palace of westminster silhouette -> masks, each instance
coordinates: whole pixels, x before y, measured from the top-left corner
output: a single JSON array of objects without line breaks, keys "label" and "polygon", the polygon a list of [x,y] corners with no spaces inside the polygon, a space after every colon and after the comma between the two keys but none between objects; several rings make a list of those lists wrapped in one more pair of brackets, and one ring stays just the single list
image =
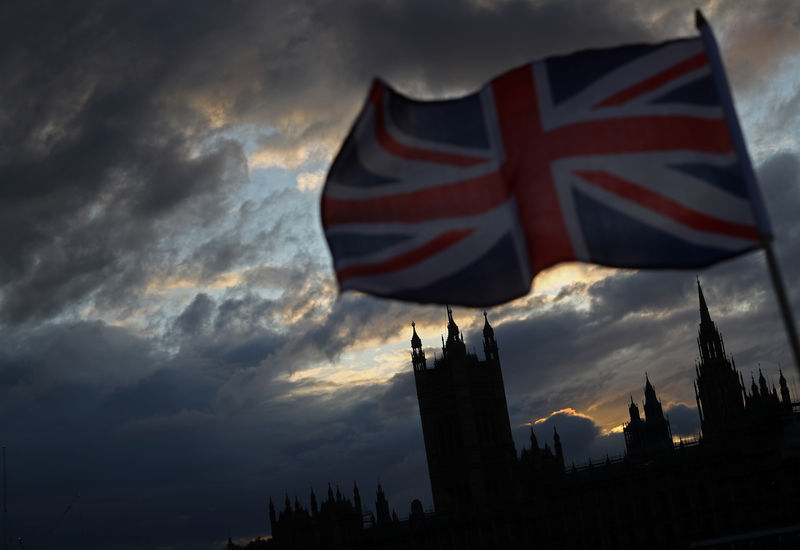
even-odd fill
[{"label": "palace of westminster silhouette", "polygon": [[374,514],[363,507],[357,486],[351,500],[329,486],[326,498],[319,503],[312,489],[308,509],[287,496],[282,507],[268,504],[273,538],[263,543],[268,548],[402,549],[535,548],[539,549],[748,548],[800,548],[800,403],[793,403],[786,380],[780,371],[779,387],[769,387],[761,369],[748,388],[725,349],[721,335],[711,317],[698,280],[700,316],[695,391],[701,429],[698,440],[675,442],[651,381],[646,377],[644,418],[631,398],[629,422],[624,425],[625,456],[579,467],[565,467],[562,444],[556,431],[552,443],[540,448],[531,429],[531,446],[517,454],[512,438],[497,342],[487,318],[483,330],[484,360],[469,351],[448,307],[447,338],[431,366],[412,322],[411,355],[435,511],[425,512],[419,499],[412,501],[409,518],[401,520],[391,510],[382,488],[378,485]]}]

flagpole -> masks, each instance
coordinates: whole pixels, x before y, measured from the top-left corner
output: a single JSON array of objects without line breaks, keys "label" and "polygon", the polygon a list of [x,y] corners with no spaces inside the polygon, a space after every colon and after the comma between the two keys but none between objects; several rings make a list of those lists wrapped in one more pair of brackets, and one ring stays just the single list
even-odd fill
[{"label": "flagpole", "polygon": [[800,374],[800,340],[798,336],[793,314],[781,273],[779,269],[772,245],[771,241],[767,239],[762,239],[762,245],[765,251],[767,263],[780,307],[785,327],[791,346],[796,367]]},{"label": "flagpole", "polygon": [[717,45],[711,29],[700,10],[695,11],[696,28],[700,31],[717,90],[743,177],[749,193],[754,215],[758,225],[762,246],[765,250],[768,267],[783,319],[786,332],[791,346],[796,369],[800,374],[800,344],[793,315],[779,267],[772,246],[772,232],[761,195],[746,147],[743,135],[735,110]]},{"label": "flagpole", "polygon": [[7,487],[6,464],[6,446],[2,444],[2,473],[3,493],[2,497],[3,501],[3,546],[4,550],[9,550],[8,544],[7,511]]}]

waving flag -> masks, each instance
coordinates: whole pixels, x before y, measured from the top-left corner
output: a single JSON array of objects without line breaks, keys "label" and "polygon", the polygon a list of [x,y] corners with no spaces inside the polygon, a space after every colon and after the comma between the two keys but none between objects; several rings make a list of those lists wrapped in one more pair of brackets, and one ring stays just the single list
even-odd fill
[{"label": "waving flag", "polygon": [[535,62],[502,74],[473,95],[449,101],[418,102],[404,97],[382,82],[374,82],[366,103],[329,172],[322,198],[322,220],[340,287],[414,301],[482,306],[500,303],[527,293],[534,273],[562,261],[576,260],[620,267],[700,267],[757,247],[770,233],[710,32],[703,37],[585,52]]}]

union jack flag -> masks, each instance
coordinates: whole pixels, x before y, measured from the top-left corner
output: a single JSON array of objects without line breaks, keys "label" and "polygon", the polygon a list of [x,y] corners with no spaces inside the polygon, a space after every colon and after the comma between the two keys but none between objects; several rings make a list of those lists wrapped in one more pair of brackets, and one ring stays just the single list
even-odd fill
[{"label": "union jack flag", "polygon": [[620,267],[699,267],[759,246],[769,230],[746,153],[735,120],[721,67],[715,68],[707,39],[698,37],[651,45],[635,45],[589,51],[537,61],[502,74],[473,95],[449,101],[418,102],[404,97],[379,80],[374,83],[365,105],[329,171],[322,199],[322,219],[340,287],[414,301],[482,306],[501,303],[527,293],[536,272],[562,261],[578,260]]}]

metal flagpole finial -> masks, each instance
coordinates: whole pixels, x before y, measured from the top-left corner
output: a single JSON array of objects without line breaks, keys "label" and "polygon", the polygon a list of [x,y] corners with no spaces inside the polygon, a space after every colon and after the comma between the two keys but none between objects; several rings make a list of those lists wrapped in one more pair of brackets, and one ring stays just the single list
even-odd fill
[{"label": "metal flagpole finial", "polygon": [[699,29],[703,26],[708,24],[705,18],[700,9],[696,9],[695,12],[695,25],[697,29]]}]

